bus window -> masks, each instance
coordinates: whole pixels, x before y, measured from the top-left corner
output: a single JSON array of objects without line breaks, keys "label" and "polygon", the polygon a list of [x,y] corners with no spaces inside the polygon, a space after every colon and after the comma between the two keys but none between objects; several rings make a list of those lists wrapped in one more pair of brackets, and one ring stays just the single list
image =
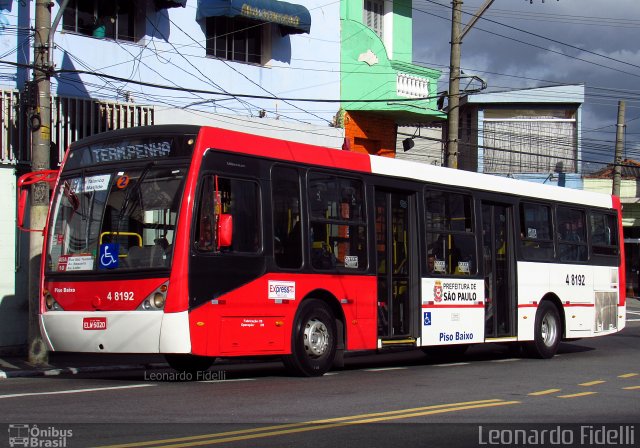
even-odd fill
[{"label": "bus window", "polygon": [[452,275],[474,275],[477,271],[476,243],[472,221],[472,200],[470,196],[461,194],[435,191],[427,191],[425,195],[427,258],[427,266],[429,274]]},{"label": "bus window", "polygon": [[586,234],[586,228],[585,215],[584,211],[559,206],[557,209],[557,231],[559,244],[558,247],[558,254],[561,261],[586,261],[588,257]]},{"label": "bus window", "polygon": [[298,173],[296,169],[284,167],[274,167],[272,171],[273,230],[274,234],[274,253],[276,264],[283,268],[300,268],[302,261],[302,241],[299,204],[300,200],[300,185]]},{"label": "bus window", "polygon": [[593,249],[593,253],[597,255],[616,255],[619,253],[618,244],[618,235],[616,223],[617,221],[615,215],[611,214],[596,212],[591,212],[590,220],[591,228],[591,238]]},{"label": "bus window", "polygon": [[[211,175],[207,175],[203,180],[203,186],[199,206],[198,219],[196,223],[196,249],[205,252],[223,252],[256,253],[261,249],[261,233],[260,228],[262,220],[260,215],[259,188],[256,182]],[[232,216],[232,231],[233,237],[230,246],[218,247],[217,234],[218,225],[221,214],[227,214]]]},{"label": "bus window", "polygon": [[345,178],[323,173],[310,173],[308,183],[308,194],[310,218],[311,263],[314,268],[321,270],[327,270],[337,268],[344,268],[352,270],[365,270],[368,262],[366,248],[366,226],[364,210],[364,198],[362,181]]},{"label": "bus window", "polygon": [[551,261],[554,256],[552,229],[551,207],[546,205],[527,203],[520,204],[520,242],[524,259],[532,260]]}]

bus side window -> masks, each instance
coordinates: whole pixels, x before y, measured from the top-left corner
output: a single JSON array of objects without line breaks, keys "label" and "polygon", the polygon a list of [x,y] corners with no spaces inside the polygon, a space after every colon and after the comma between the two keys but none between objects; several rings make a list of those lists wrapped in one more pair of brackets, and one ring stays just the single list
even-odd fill
[{"label": "bus side window", "polygon": [[209,252],[214,250],[215,246],[214,236],[215,210],[215,203],[214,199],[215,191],[214,187],[213,176],[206,176],[203,180],[203,186],[199,204],[199,210],[196,225],[196,234],[195,246],[200,251]]},{"label": "bus side window", "polygon": [[[262,222],[260,202],[260,194],[257,182],[248,180],[236,179],[213,175],[204,177],[202,192],[199,203],[199,209],[195,235],[195,247],[200,251],[208,252],[212,251],[230,253],[255,253],[261,250],[261,234],[260,227]],[[233,237],[230,246],[222,245],[218,242],[220,217],[225,214],[231,216],[232,232]]]},{"label": "bus side window", "polygon": [[292,168],[276,166],[272,171],[272,195],[274,239],[274,255],[277,266],[284,268],[300,268],[302,261],[302,231],[300,221],[300,182],[297,170]]},{"label": "bus side window", "polygon": [[427,190],[425,194],[425,209],[427,252],[427,270],[429,274],[442,275],[475,275],[477,271],[475,233],[473,226],[473,210],[471,196],[462,194],[431,190]]},{"label": "bus side window", "polygon": [[558,227],[558,253],[561,261],[586,261],[588,257],[586,234],[585,215],[583,211],[562,206],[558,206],[556,212]]},{"label": "bus side window", "polygon": [[520,206],[520,223],[521,245],[523,257],[530,260],[551,261],[554,257],[554,248],[552,228],[551,207],[542,204],[522,203]]},{"label": "bus side window", "polygon": [[618,236],[616,224],[616,217],[612,214],[596,212],[592,212],[590,218],[591,238],[593,254],[598,255],[608,255],[612,256],[618,254]]}]

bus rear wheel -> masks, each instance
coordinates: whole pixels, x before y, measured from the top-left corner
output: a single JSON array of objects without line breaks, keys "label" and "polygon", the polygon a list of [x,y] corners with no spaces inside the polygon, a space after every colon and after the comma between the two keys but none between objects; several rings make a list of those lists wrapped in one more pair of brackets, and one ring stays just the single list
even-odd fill
[{"label": "bus rear wheel", "polygon": [[199,356],[190,354],[166,354],[165,359],[171,368],[181,373],[187,374],[190,380],[197,380],[199,375],[208,370],[214,362],[215,358],[203,356]]},{"label": "bus rear wheel", "polygon": [[321,376],[331,368],[336,355],[336,340],[337,330],[334,316],[330,308],[321,300],[309,299],[302,302],[297,314],[292,331],[292,355],[286,355],[283,359],[285,366],[293,373],[300,376]]},{"label": "bus rear wheel", "polygon": [[525,347],[530,356],[543,359],[548,359],[553,357],[557,351],[561,340],[562,332],[562,325],[559,313],[557,307],[551,302],[547,301],[543,301],[538,308],[535,319],[534,340],[527,343]]}]

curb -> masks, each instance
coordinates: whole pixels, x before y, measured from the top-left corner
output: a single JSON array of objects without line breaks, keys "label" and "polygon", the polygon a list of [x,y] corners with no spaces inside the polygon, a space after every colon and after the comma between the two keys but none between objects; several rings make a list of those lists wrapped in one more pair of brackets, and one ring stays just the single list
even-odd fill
[{"label": "curb", "polygon": [[134,364],[99,366],[69,367],[45,369],[23,370],[8,371],[4,370],[0,370],[0,380],[4,379],[17,378],[34,377],[55,376],[67,374],[75,375],[77,374],[116,371],[143,370],[160,369],[169,368],[168,364],[162,363],[151,363],[149,364]]}]

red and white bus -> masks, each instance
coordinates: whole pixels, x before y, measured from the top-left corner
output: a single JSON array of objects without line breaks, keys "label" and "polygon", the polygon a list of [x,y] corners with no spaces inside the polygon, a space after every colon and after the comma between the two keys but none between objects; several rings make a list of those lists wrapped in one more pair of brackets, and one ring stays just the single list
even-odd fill
[{"label": "red and white bus", "polygon": [[182,370],[206,369],[216,357],[279,355],[294,373],[310,376],[323,374],[342,359],[344,352],[412,347],[458,353],[472,343],[509,342],[525,345],[536,357],[552,358],[561,340],[607,335],[623,329],[625,322],[625,284],[620,201],[615,197],[303,144],[208,127],[175,125],[132,128],[99,134],[74,143],[67,152],[53,191],[43,251],[40,322],[42,334],[51,351],[165,354],[170,365]]}]

